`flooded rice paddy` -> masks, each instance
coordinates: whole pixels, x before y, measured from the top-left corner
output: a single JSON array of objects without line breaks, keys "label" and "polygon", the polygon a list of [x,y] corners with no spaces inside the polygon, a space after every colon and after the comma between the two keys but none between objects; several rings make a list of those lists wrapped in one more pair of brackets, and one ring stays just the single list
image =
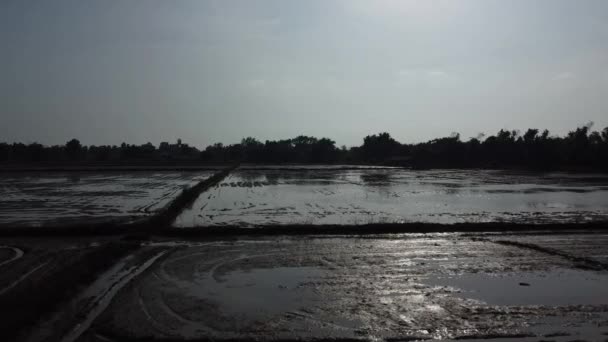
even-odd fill
[{"label": "flooded rice paddy", "polygon": [[[585,270],[565,257],[495,243],[490,236],[473,239],[455,234],[406,235],[371,238],[277,238],[221,242],[171,242],[165,245],[169,253],[116,294],[103,313],[94,320],[77,341],[98,341],[134,339],[279,340],[297,340],[354,339],[367,341],[422,340],[503,340],[604,341],[608,330],[608,274],[604,271]],[[569,236],[592,243],[602,241],[607,247],[608,235]],[[163,243],[152,243],[145,248],[162,249]],[[541,242],[545,236],[533,236]]]},{"label": "flooded rice paddy", "polygon": [[354,224],[420,222],[443,223],[478,222],[546,223],[585,222],[608,219],[608,175],[551,173],[547,174],[473,170],[443,170],[419,171],[391,168],[350,168],[279,169],[246,167],[234,171],[215,188],[201,194],[197,201],[180,215],[174,225],[180,227],[233,225],[247,227],[263,225],[314,224]]},{"label": "flooded rice paddy", "polygon": [[212,175],[214,171],[198,171],[196,172],[111,172],[105,173],[83,172],[52,173],[38,174],[31,173],[13,174],[0,174],[0,188],[2,192],[0,199],[0,226],[35,226],[58,225],[87,222],[92,223],[111,221],[125,222],[152,214],[167,205],[183,188],[191,186]]},{"label": "flooded rice paddy", "polygon": [[[399,168],[333,165],[303,166],[245,165],[233,171],[216,186],[201,193],[196,201],[180,213],[173,225],[177,227],[233,226],[248,227],[275,225],[353,225],[379,223],[427,222],[431,223],[496,222],[523,223],[575,223],[608,220],[608,175],[591,174],[531,173],[479,170],[445,170],[417,171]],[[57,226],[84,223],[118,222],[125,223],[156,213],[178,195],[183,188],[190,187],[214,174],[215,170],[205,171],[159,171],[81,172],[0,174],[0,226]]]}]

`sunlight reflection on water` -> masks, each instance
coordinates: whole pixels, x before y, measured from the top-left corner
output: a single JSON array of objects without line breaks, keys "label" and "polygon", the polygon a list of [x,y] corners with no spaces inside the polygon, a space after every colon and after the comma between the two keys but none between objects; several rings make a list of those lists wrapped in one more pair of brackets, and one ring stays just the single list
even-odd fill
[{"label": "sunlight reflection on water", "polygon": [[586,175],[517,173],[500,171],[456,170],[415,171],[400,169],[365,170],[242,170],[234,172],[217,187],[201,195],[191,208],[184,211],[174,225],[180,227],[232,224],[242,226],[250,226],[272,224],[350,224],[424,222],[445,223],[472,222],[493,222],[497,221],[535,223],[564,222],[584,222],[608,219],[608,176],[590,174]]}]

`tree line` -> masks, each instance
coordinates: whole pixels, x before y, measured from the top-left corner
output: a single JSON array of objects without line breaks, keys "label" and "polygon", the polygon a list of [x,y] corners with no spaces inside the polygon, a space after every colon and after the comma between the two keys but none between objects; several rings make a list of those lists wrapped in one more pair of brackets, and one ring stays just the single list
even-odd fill
[{"label": "tree line", "polygon": [[20,143],[0,143],[0,163],[8,164],[33,163],[42,163],[47,162],[51,163],[112,162],[149,162],[191,160],[198,160],[200,156],[200,150],[183,143],[179,139],[177,144],[170,144],[164,141],[157,147],[149,142],[142,145],[134,145],[123,143],[121,145],[83,146],[78,139],[72,139],[64,145],[47,146],[37,143],[26,144]]},{"label": "tree line", "polygon": [[79,162],[170,162],[223,163],[245,162],[252,163],[339,163],[397,165],[418,168],[472,168],[595,169],[608,170],[608,126],[600,131],[592,131],[592,123],[577,128],[563,136],[552,135],[548,130],[528,129],[523,134],[518,131],[501,130],[494,135],[474,137],[464,141],[458,133],[421,143],[411,144],[400,143],[387,133],[382,133],[366,136],[360,146],[350,147],[337,147],[334,140],[301,135],[291,139],[260,141],[252,137],[244,138],[240,143],[227,145],[220,143],[213,144],[201,151],[179,141],[175,145],[164,142],[157,147],[150,143],[142,145],[131,145],[124,143],[118,146],[84,146],[75,138],[60,146],[44,146],[40,144],[0,143],[0,163]]}]

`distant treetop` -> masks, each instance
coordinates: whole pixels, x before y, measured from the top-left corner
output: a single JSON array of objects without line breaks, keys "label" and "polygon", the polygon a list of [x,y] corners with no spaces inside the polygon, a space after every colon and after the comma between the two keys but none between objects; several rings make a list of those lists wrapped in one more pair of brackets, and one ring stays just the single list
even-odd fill
[{"label": "distant treetop", "polygon": [[228,145],[216,143],[200,151],[178,139],[176,144],[161,142],[158,148],[149,142],[142,145],[131,145],[124,143],[119,145],[83,146],[78,139],[72,139],[62,146],[44,146],[38,143],[25,144],[19,143],[0,143],[0,164],[109,162],[126,163],[140,162],[153,163],[171,162],[208,163],[248,162],[253,163],[334,163],[389,164],[419,168],[450,167],[560,169],[593,169],[608,171],[608,126],[600,131],[591,131],[593,124],[589,123],[570,132],[562,137],[551,135],[549,131],[532,128],[528,129],[522,134],[516,130],[501,130],[494,135],[481,134],[462,142],[460,134],[454,132],[449,136],[415,144],[404,144],[397,141],[386,132],[365,136],[361,146],[337,148],[334,140],[326,137],[320,138],[302,135],[289,139],[260,141],[253,137],[244,137],[240,143]]}]

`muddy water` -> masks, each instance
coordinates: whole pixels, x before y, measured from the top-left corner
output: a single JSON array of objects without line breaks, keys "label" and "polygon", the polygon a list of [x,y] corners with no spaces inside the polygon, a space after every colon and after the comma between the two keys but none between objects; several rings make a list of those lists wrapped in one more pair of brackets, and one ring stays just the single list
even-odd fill
[{"label": "muddy water", "polygon": [[[122,337],[181,339],[262,339],[267,340],[296,339],[309,340],[333,338],[337,339],[392,340],[471,338],[477,340],[487,337],[531,336],[530,341],[603,340],[608,331],[607,273],[579,269],[576,264],[562,257],[481,240],[472,241],[458,235],[436,234],[423,237],[408,235],[390,238],[352,239],[331,238],[321,239],[281,239],[222,242],[207,244],[185,244],[166,259],[158,262],[117,295],[104,313],[91,326],[89,333],[104,341],[104,333],[119,341]],[[597,237],[588,235],[587,242],[593,242]]]},{"label": "muddy water", "polygon": [[191,186],[212,175],[213,171],[202,171],[198,172],[140,172],[118,173],[79,173],[75,172],[46,174],[0,174],[0,225],[23,226],[42,226],[51,224],[56,225],[85,222],[89,223],[113,220],[126,221],[151,214],[163,207],[185,187]]},{"label": "muddy water", "polygon": [[556,173],[542,174],[470,170],[452,170],[416,171],[400,169],[366,169],[338,170],[326,169],[304,170],[241,169],[234,172],[216,188],[202,194],[190,209],[184,211],[175,222],[175,226],[180,227],[226,225],[252,226],[274,224],[352,224],[410,222],[456,223],[461,222],[490,222],[497,221],[535,223],[562,222],[582,222],[608,219],[608,175],[573,175]]},{"label": "muddy water", "polygon": [[502,305],[517,306],[534,305],[557,306],[580,305],[608,305],[608,274],[579,270],[557,269],[543,272],[522,272],[515,274],[467,274],[441,278],[433,277],[427,279],[424,283],[434,286],[447,286],[455,290],[461,297],[475,299],[490,305]]},{"label": "muddy water", "polygon": [[216,301],[223,304],[220,308],[225,315],[234,316],[244,315],[261,320],[267,319],[282,313],[297,310],[302,306],[308,305],[313,301],[321,300],[321,296],[306,288],[305,284],[319,278],[325,272],[321,269],[313,267],[279,267],[271,269],[234,270],[216,278],[211,276],[197,275],[194,285],[189,287],[185,292],[198,299],[212,297]]}]

